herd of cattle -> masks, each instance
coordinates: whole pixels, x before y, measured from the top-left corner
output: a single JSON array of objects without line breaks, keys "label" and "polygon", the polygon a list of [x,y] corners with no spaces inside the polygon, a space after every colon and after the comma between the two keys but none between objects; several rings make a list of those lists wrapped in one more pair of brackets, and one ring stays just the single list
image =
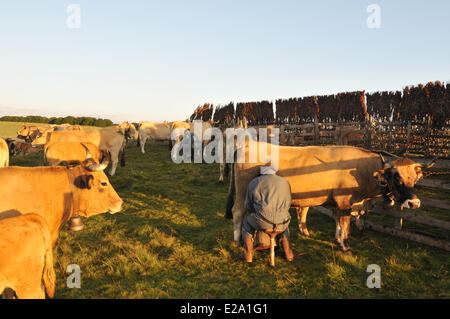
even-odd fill
[{"label": "herd of cattle", "polygon": [[[103,170],[110,164],[109,175],[114,176],[120,157],[121,165],[125,165],[125,149],[128,139],[137,139],[137,145],[144,155],[146,140],[168,141],[170,146],[181,139],[172,137],[175,130],[181,138],[185,132],[193,132],[193,123],[176,121],[169,123],[141,122],[137,128],[127,122],[104,128],[86,131],[78,125],[63,125],[40,127],[24,125],[18,132],[18,139],[0,139],[0,181],[7,186],[0,189],[0,294],[6,298],[45,298],[45,290],[48,296],[53,297],[55,288],[55,279],[52,250],[56,243],[60,229],[74,216],[88,217],[106,212],[113,214],[122,210],[123,201],[110,183]],[[335,207],[336,238],[344,251],[350,249],[348,241],[351,215],[358,216],[371,209],[377,199],[381,197],[390,205],[399,204],[402,208],[420,208],[420,201],[414,193],[414,186],[423,175],[421,170],[432,167],[434,160],[424,165],[405,158],[392,158],[387,162],[382,154],[350,146],[311,146],[301,147],[270,144],[257,140],[247,140],[237,146],[248,159],[250,150],[264,148],[268,156],[274,151],[279,152],[278,174],[290,182],[292,193],[292,206],[297,209],[299,230],[307,236],[306,217],[309,207],[329,204]],[[252,179],[258,175],[260,166],[269,165],[259,154],[255,163],[236,162],[231,165],[230,184],[225,217],[233,218],[234,240],[240,243],[242,222],[245,213],[244,200],[247,186]],[[43,150],[43,167],[9,167],[9,156],[23,155]],[[215,124],[211,122],[202,122],[203,132]],[[220,173],[222,182],[225,165],[221,165]],[[206,134],[197,138],[206,140]]]}]

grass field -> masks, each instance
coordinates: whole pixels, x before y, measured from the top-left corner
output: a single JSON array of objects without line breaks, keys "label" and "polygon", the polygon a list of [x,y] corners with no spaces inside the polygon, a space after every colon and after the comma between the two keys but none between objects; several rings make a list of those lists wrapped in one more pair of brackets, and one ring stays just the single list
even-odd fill
[{"label": "grass field", "polygon": [[[114,215],[104,214],[85,219],[86,228],[79,232],[68,231],[66,226],[61,232],[54,252],[57,277],[56,298],[450,298],[449,253],[441,250],[370,231],[360,233],[353,225],[350,240],[354,256],[342,254],[334,241],[335,224],[331,219],[312,210],[308,216],[309,239],[299,235],[294,211],[290,228],[293,250],[304,254],[292,262],[287,262],[282,252],[278,250],[275,269],[269,266],[267,252],[257,252],[253,263],[248,265],[232,256],[240,250],[232,245],[232,222],[224,218],[228,179],[224,185],[218,184],[218,164],[173,164],[166,144],[157,142],[147,144],[145,155],[140,154],[134,140],[126,148],[127,166],[118,168],[116,176],[109,179],[125,203],[124,212]],[[81,289],[66,288],[66,266],[77,263],[81,268]],[[382,287],[378,289],[367,289],[366,281],[369,274],[366,270],[369,264],[378,264],[381,268]],[[11,165],[41,166],[42,153],[11,158]],[[428,214],[448,219],[448,211],[433,211]],[[433,196],[433,191],[420,189],[429,196]]]}]

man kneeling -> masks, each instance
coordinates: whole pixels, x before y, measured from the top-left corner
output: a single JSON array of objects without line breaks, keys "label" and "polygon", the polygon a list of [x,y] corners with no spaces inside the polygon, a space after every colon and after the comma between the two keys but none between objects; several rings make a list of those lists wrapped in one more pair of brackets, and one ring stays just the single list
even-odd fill
[{"label": "man kneeling", "polygon": [[284,250],[286,258],[289,262],[294,259],[294,254],[289,243],[289,231],[288,229],[291,217],[289,213],[289,209],[291,204],[291,190],[289,182],[282,177],[276,175],[276,171],[271,166],[265,166],[260,168],[260,176],[256,177],[249,183],[246,194],[245,203],[245,208],[249,213],[243,222],[242,231],[242,236],[244,243],[244,256],[246,262],[253,262],[253,239],[256,230],[274,229],[275,226],[277,231],[283,231],[277,237],[277,242],[280,243]]}]

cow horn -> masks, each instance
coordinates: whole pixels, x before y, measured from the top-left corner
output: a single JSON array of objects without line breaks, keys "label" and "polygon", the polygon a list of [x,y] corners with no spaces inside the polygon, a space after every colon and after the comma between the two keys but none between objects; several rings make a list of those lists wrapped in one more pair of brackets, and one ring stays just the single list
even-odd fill
[{"label": "cow horn", "polygon": [[382,163],[382,167],[383,166],[387,163],[386,162],[384,158],[381,153],[379,155],[381,159]]},{"label": "cow horn", "polygon": [[109,153],[107,151],[103,150],[102,151],[102,160],[98,167],[100,171],[101,170],[104,170],[109,164],[110,159],[109,157]]},{"label": "cow horn", "polygon": [[86,159],[92,158],[92,156],[88,148],[82,143],[80,143],[86,151],[86,156],[85,160],[88,160]]},{"label": "cow horn", "polygon": [[425,169],[429,168],[433,166],[435,161],[439,158],[439,156],[435,156],[432,160],[425,164],[422,164],[421,167]]},{"label": "cow horn", "polygon": [[100,164],[95,163],[91,164],[86,167],[89,171],[102,171],[108,166],[109,162],[109,155],[107,151],[102,150],[102,160]]}]

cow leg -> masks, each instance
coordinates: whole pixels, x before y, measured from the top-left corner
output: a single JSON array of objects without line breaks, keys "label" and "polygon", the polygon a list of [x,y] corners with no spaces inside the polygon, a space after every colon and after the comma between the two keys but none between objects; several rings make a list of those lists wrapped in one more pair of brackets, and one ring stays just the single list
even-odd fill
[{"label": "cow leg", "polygon": [[236,191],[236,199],[232,209],[233,218],[234,234],[234,240],[239,247],[241,240],[242,242],[241,233],[243,221],[243,220],[245,213],[244,202],[244,198],[245,194],[243,194],[240,192]]},{"label": "cow leg", "polygon": [[[340,243],[341,247],[344,252],[347,252],[351,250],[349,243],[348,237],[350,232],[350,229],[351,215],[347,213],[344,211],[339,211],[335,214],[336,218],[336,238],[339,243]],[[340,233],[338,236],[338,232]]]},{"label": "cow leg", "polygon": [[341,241],[341,229],[339,219],[336,219],[336,229],[335,236],[336,242],[340,243]]},{"label": "cow leg", "polygon": [[234,205],[232,210],[233,214],[233,222],[234,230],[233,237],[234,235],[234,240],[237,244],[239,247],[242,238],[241,237],[241,231],[245,209],[242,207],[236,207],[236,205]]},{"label": "cow leg", "polygon": [[141,153],[144,154],[145,154],[145,145],[147,138],[146,136],[141,136]]},{"label": "cow leg", "polygon": [[360,218],[361,216],[362,215],[359,215],[355,216],[355,223],[357,227],[360,231],[362,231],[364,227],[363,224],[363,223]]},{"label": "cow leg", "polygon": [[224,179],[224,175],[225,167],[226,164],[224,163],[220,163],[220,171],[219,182],[222,183],[223,183]]},{"label": "cow leg", "polygon": [[309,208],[310,207],[303,207],[305,208],[297,207],[296,207],[298,223],[298,225],[300,233],[304,235],[304,236],[308,236],[310,235],[308,229],[307,231],[306,223],[306,219]]},{"label": "cow leg", "polygon": [[111,168],[109,172],[110,176],[114,176],[115,174],[118,163],[119,154],[119,150],[112,150],[110,151],[111,161]]}]

